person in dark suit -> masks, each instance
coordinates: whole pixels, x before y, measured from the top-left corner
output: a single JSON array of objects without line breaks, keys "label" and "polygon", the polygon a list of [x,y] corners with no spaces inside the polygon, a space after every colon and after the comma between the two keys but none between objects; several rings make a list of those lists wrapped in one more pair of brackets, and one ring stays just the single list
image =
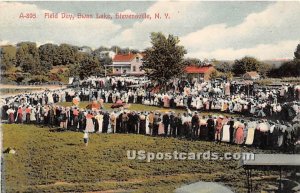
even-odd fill
[{"label": "person in dark suit", "polygon": [[164,130],[164,136],[166,137],[168,134],[168,128],[170,123],[170,119],[168,114],[166,113],[164,114],[162,120],[163,118],[162,122],[163,120]]},{"label": "person in dark suit", "polygon": [[[172,112],[171,111],[170,118],[170,136],[174,136],[174,130],[176,126],[174,113]],[[176,137],[176,132],[175,135]]]},{"label": "person in dark suit", "polygon": [[107,133],[108,129],[109,122],[110,116],[108,112],[105,112],[103,118],[103,127],[102,131],[103,133]]},{"label": "person in dark suit", "polygon": [[211,141],[215,140],[214,139],[215,128],[214,124],[215,126],[214,120],[211,115],[209,115],[209,119],[207,121],[208,137],[208,139]]},{"label": "person in dark suit", "polygon": [[199,117],[197,112],[195,112],[193,116],[191,121],[192,127],[192,137],[193,139],[197,139],[198,138],[199,126]]}]

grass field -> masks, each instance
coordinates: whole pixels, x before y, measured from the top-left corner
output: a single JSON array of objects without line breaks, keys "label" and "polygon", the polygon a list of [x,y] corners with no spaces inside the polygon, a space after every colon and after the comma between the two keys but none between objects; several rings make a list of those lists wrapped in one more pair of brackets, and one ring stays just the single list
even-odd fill
[{"label": "grass field", "polygon": [[[89,146],[85,148],[82,141],[82,133],[66,131],[67,132],[53,132],[48,128],[42,128],[32,125],[20,125],[13,124],[9,125],[3,125],[4,133],[4,148],[11,147],[16,150],[16,154],[4,154],[5,168],[5,180],[6,192],[97,192],[108,190],[115,192],[120,191],[147,192],[151,193],[160,192],[167,193],[182,185],[198,181],[210,181],[219,182],[228,186],[233,190],[237,192],[245,192],[245,174],[242,168],[237,169],[237,160],[225,161],[189,160],[158,160],[150,162],[134,160],[128,160],[126,154],[126,150],[144,150],[148,152],[203,152],[207,151],[216,152],[244,152],[259,151],[239,146],[200,141],[189,141],[170,138],[154,137],[131,134],[91,134]],[[265,181],[257,181],[258,189],[262,184],[266,185]],[[265,173],[259,175],[268,175]]]},{"label": "grass field", "polygon": [[[182,113],[187,112],[186,109],[177,109],[163,108],[155,106],[151,106],[140,104],[129,104],[129,106],[128,110],[137,111],[148,111],[146,112],[153,111],[157,111],[162,113],[170,111],[174,111],[176,113]],[[201,112],[201,116],[205,115],[206,116],[210,114],[211,115],[218,115],[222,114],[224,116],[235,117],[239,115],[226,113],[212,112]],[[113,110],[111,107],[112,103],[104,103],[104,108],[103,110],[111,111]],[[72,106],[72,102],[65,102],[61,103],[56,103],[57,105],[61,105],[66,107],[68,106]],[[83,101],[85,102],[80,102],[79,107],[82,108],[86,108],[87,105],[91,103],[89,102],[87,102]]]}]

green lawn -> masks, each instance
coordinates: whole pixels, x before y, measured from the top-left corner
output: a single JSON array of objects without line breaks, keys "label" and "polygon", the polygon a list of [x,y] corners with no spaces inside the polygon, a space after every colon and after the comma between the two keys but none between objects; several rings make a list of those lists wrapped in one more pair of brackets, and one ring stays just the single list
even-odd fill
[{"label": "green lawn", "polygon": [[[135,192],[147,192],[151,193],[160,192],[171,192],[180,185],[195,182],[200,180],[220,182],[230,187],[237,192],[245,192],[245,174],[242,168],[237,169],[237,161],[221,161],[189,160],[181,161],[177,160],[159,161],[158,160],[148,163],[146,161],[128,160],[126,156],[126,150],[144,150],[150,152],[172,152],[176,150],[179,152],[202,152],[209,151],[222,152],[259,151],[233,145],[221,144],[216,144],[211,142],[195,141],[194,142],[170,138],[144,136],[131,134],[92,134],[88,148],[84,147],[82,140],[83,134],[76,132],[52,132],[47,128],[42,128],[31,125],[25,125],[7,124],[3,125],[4,133],[4,148],[12,147],[16,150],[16,154],[4,154],[6,192],[81,192],[111,190],[132,190]],[[267,182],[260,181],[256,183],[259,187]]]},{"label": "green lawn", "polygon": [[[146,112],[153,111],[158,111],[163,113],[164,112],[173,111],[176,113],[182,113],[187,112],[186,109],[178,109],[162,108],[155,106],[151,106],[140,104],[129,104],[129,106],[128,110],[139,111],[148,111]],[[221,114],[225,116],[234,117],[239,116],[235,114],[224,113],[206,112],[201,112],[200,116],[204,115],[206,116],[210,114],[213,115],[219,115]],[[112,111],[113,110],[111,107],[112,103],[104,103],[104,110]],[[73,105],[72,102],[64,102],[62,103],[55,103],[58,105],[67,106],[71,106]],[[82,108],[86,108],[87,105],[91,103],[89,102],[80,102],[79,107]]]}]

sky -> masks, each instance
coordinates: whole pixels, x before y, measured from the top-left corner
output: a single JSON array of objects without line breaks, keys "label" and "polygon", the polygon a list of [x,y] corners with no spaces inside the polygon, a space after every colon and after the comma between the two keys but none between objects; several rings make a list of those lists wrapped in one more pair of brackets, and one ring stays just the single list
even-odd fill
[{"label": "sky", "polygon": [[[253,56],[260,60],[279,59],[292,59],[295,50],[300,41],[300,1],[282,1],[276,2],[272,1],[219,1],[215,2],[209,1],[121,1],[108,2],[104,1],[74,1],[62,2],[52,1],[48,2],[42,1],[34,2],[23,1],[19,2],[0,2],[0,45],[13,44],[24,41],[30,41],[35,42],[39,45],[47,43],[53,43],[57,44],[66,43],[78,46],[89,46],[94,49],[103,46],[109,47],[115,45],[142,50],[151,46],[150,36],[151,32],[161,32],[166,35],[171,34],[179,37],[181,45],[185,47],[187,51],[186,57],[193,57],[203,59],[233,60],[246,56]],[[140,14],[145,13],[151,16],[151,20],[147,19],[118,19],[114,17],[116,13],[125,14]],[[72,20],[61,17],[63,13],[76,15],[79,13],[93,15],[91,19],[80,19],[76,17]],[[96,14],[110,14],[113,19],[95,19]],[[45,18],[45,13],[58,13],[58,19]],[[20,18],[21,14],[26,15],[26,13],[34,13],[37,18]],[[155,13],[160,13],[161,19],[155,19]],[[168,14],[168,20],[164,15]]]}]

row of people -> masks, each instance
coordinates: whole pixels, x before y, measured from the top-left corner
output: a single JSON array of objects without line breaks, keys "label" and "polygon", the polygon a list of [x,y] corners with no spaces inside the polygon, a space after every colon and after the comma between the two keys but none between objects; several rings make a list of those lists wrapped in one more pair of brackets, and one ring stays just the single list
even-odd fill
[{"label": "row of people", "polygon": [[188,112],[179,113],[171,112],[164,113],[156,112],[139,112],[123,110],[114,111],[110,112],[106,111],[81,109],[75,106],[71,107],[65,107],[54,105],[38,105],[36,106],[27,106],[25,109],[19,106],[17,110],[10,108],[7,111],[9,123],[30,124],[30,123],[46,125],[53,127],[58,127],[65,129],[80,131],[104,133],[129,133],[144,134],[156,136],[160,135],[165,136],[170,136],[195,140],[206,140],[220,142],[226,142],[238,144],[254,145],[263,148],[267,147],[274,148],[288,147],[293,146],[298,140],[300,143],[300,129],[299,121],[296,121],[292,124],[288,122],[273,122],[265,120],[263,121],[256,121],[251,118],[250,120],[231,117],[215,116],[202,116],[197,112],[192,113],[188,108]]}]

